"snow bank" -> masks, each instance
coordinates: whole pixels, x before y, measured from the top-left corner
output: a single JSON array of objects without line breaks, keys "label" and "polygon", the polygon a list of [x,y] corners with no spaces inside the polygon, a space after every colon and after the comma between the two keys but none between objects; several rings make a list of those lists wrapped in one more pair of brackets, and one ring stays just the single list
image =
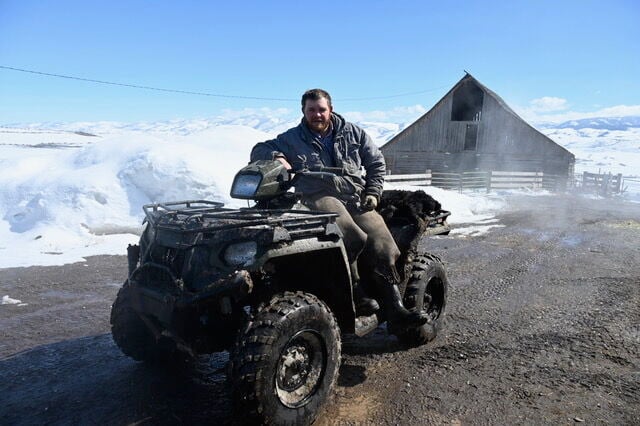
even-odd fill
[{"label": "snow bank", "polygon": [[235,172],[247,163],[250,148],[258,141],[267,139],[270,135],[245,126],[220,126],[187,136],[171,134],[161,137],[140,132],[127,132],[102,138],[92,138],[81,148],[60,148],[58,144],[44,147],[36,143],[19,146],[4,144],[0,150],[0,165],[3,170],[0,183],[0,267],[60,264],[82,260],[84,256],[99,254],[123,254],[128,243],[133,243],[143,218],[142,205],[160,201],[190,199],[207,199],[234,204],[227,194]]}]

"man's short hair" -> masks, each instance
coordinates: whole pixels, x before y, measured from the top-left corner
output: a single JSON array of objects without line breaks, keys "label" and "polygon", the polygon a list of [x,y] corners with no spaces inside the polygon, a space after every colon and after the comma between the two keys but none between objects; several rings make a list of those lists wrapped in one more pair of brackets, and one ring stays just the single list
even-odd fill
[{"label": "man's short hair", "polygon": [[311,100],[316,101],[322,98],[327,99],[328,104],[331,108],[332,103],[330,94],[326,91],[318,88],[314,89],[307,90],[302,96],[301,103],[303,110],[308,99]]}]

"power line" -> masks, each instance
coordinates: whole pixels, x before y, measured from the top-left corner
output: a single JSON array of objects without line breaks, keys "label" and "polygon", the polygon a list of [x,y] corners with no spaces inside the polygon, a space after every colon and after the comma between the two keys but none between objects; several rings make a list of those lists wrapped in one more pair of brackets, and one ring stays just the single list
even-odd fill
[{"label": "power line", "polygon": [[[136,84],[120,83],[102,80],[92,79],[74,76],[50,73],[40,71],[30,70],[0,65],[0,69],[16,71],[26,73],[73,80],[109,85],[132,88],[172,93],[234,99],[258,100],[277,101],[294,101],[298,103],[299,99],[287,98],[258,97],[252,96],[230,95],[211,93],[199,91],[189,91],[185,90],[161,88]],[[339,99],[339,101],[363,101],[389,99],[422,94],[436,91],[449,86],[441,86],[436,88],[392,95],[354,98],[347,98]]]},{"label": "power line", "polygon": [[133,84],[121,83],[71,76],[17,68],[0,65],[0,68],[10,70],[53,77],[75,80],[101,84],[110,85],[133,88],[166,92],[213,97],[242,99],[255,100],[288,101],[297,101],[297,99],[281,98],[255,97],[248,96],[228,95],[183,90],[162,88]]}]

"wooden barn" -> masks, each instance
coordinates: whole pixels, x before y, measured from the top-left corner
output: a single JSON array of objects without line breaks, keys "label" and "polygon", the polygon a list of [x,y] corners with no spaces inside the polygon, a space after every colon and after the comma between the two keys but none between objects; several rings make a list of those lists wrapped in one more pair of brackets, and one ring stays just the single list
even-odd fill
[{"label": "wooden barn", "polygon": [[467,73],[432,109],[380,148],[387,162],[388,173],[401,174],[424,173],[427,169],[436,172],[483,172],[498,171],[521,172],[542,172],[546,175],[565,177],[573,176],[574,155],[534,128],[521,118],[496,94]]}]

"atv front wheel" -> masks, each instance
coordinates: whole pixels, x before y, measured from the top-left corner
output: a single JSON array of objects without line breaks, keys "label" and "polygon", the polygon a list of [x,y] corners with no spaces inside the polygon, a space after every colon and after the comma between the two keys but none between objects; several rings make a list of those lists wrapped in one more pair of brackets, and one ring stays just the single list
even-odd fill
[{"label": "atv front wheel", "polygon": [[438,257],[427,253],[423,253],[415,258],[411,264],[410,277],[406,287],[403,303],[408,310],[426,312],[429,316],[429,321],[424,325],[399,331],[396,334],[400,342],[408,346],[418,346],[433,340],[444,325],[445,310],[449,283],[444,266]]},{"label": "atv front wheel", "polygon": [[174,342],[164,336],[157,340],[152,332],[131,306],[130,285],[127,281],[119,291],[112,307],[110,319],[112,335],[114,341],[124,354],[138,361],[143,361],[151,363],[166,363],[186,359],[186,355],[179,351]]},{"label": "atv front wheel", "polygon": [[240,413],[250,416],[254,421],[272,424],[311,424],[317,416],[321,407],[330,399],[337,378],[341,353],[340,333],[335,317],[326,305],[315,296],[301,292],[291,293],[287,292],[272,298],[268,305],[258,311],[238,340],[231,359],[231,371],[235,400]]}]

